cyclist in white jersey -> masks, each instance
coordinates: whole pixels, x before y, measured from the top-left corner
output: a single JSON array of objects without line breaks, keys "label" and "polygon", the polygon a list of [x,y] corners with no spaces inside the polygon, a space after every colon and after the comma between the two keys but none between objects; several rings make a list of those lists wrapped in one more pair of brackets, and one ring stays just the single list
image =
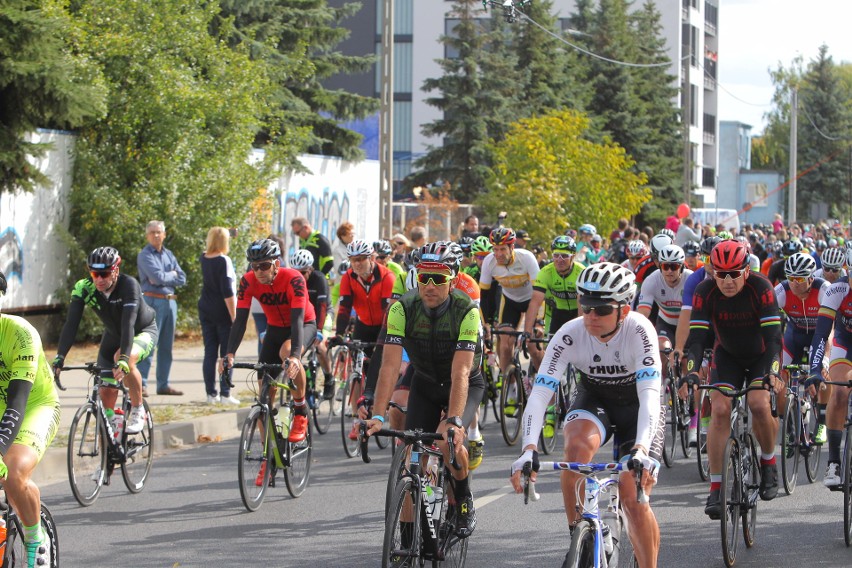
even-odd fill
[{"label": "cyclist in white jersey", "polygon": [[639,296],[637,311],[649,318],[655,302],[659,309],[656,324],[657,334],[668,341],[666,346],[661,340],[661,348],[671,347],[671,343],[675,341],[675,334],[683,299],[683,291],[687,278],[694,272],[684,267],[685,254],[682,248],[676,245],[667,245],[658,253],[658,263],[661,269],[650,274],[643,284]]},{"label": "cyclist in white jersey", "polygon": [[815,278],[821,278],[832,284],[836,282],[842,277],[847,276],[847,272],[843,267],[846,260],[846,254],[845,249],[835,248],[827,248],[822,254],[820,259],[822,264],[821,268],[817,269],[812,276]]},{"label": "cyclist in white jersey", "polygon": [[[644,470],[641,484],[649,496],[656,481],[663,440],[660,399],[661,365],[656,332],[648,319],[630,309],[636,287],[634,274],[627,268],[604,262],[584,269],[577,283],[582,316],[563,325],[549,343],[526,407],[523,419],[523,455],[511,465],[511,481],[517,493],[522,490],[521,471],[524,465],[531,462],[535,471],[538,465],[537,442],[543,423],[546,407],[565,375],[569,362],[580,373],[580,380],[564,424],[564,457],[566,461],[590,462],[601,445],[617,432],[615,443],[619,458],[641,464]],[[628,531],[640,568],[656,566],[660,540],[659,528],[649,503],[638,503],[635,479],[632,473],[624,472],[618,481],[621,500],[627,519]],[[563,471],[561,483],[565,509],[571,528],[579,519],[576,504],[576,474]]]}]

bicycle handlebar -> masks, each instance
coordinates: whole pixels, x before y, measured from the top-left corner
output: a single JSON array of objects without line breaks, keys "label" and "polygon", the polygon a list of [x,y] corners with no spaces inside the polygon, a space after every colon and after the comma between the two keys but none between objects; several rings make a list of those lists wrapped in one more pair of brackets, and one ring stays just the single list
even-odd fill
[{"label": "bicycle handlebar", "polygon": [[[289,366],[291,362],[287,359],[281,363],[250,363],[234,362],[229,365],[225,359],[223,362],[223,370],[220,376],[220,381],[224,379],[230,388],[234,388],[232,377],[232,369],[239,369],[252,370],[258,372],[268,372],[276,374],[286,370]],[[287,376],[287,383],[288,387],[293,387],[293,381]]]},{"label": "bicycle handlebar", "polygon": [[[438,433],[425,432],[420,429],[401,431],[397,430],[383,429],[370,436],[378,436],[398,438],[402,439],[406,445],[416,442],[433,442],[440,441],[444,439],[442,434]],[[366,422],[361,422],[359,426],[359,442],[361,453],[362,461],[367,464],[371,463],[371,459],[368,454],[368,443],[369,439]],[[461,467],[455,455],[455,444],[454,439],[456,431],[453,427],[447,429],[447,439],[449,448],[450,460],[451,465],[458,471]]]},{"label": "bicycle handlebar", "polygon": [[736,398],[742,396],[751,391],[769,391],[770,395],[770,409],[773,417],[778,417],[777,406],[777,397],[774,389],[770,387],[768,382],[769,376],[763,378],[762,384],[758,386],[750,386],[737,390],[720,387],[716,385],[699,385],[698,389],[705,390],[714,390],[724,395],[729,398]]},{"label": "bicycle handlebar", "polygon": [[[545,461],[539,462],[539,471],[547,470],[570,471],[588,477],[600,472],[622,472],[626,469],[634,472],[637,490],[637,502],[642,503],[649,503],[649,498],[645,492],[641,482],[643,468],[641,462],[637,462],[631,459],[624,462],[602,463],[566,462],[552,461]],[[531,462],[527,462],[522,469],[525,480],[524,494],[526,505],[530,498],[535,502],[541,496],[535,492],[534,485],[530,478],[532,468]]]}]

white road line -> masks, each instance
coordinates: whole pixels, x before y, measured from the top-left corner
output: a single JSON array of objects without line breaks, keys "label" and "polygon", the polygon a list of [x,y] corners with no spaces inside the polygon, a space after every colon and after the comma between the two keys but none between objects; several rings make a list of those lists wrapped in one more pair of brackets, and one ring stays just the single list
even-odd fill
[{"label": "white road line", "polygon": [[488,494],[481,497],[475,498],[474,503],[475,508],[479,509],[490,503],[495,501],[502,497],[509,495],[515,495],[514,490],[510,484],[508,484]]}]

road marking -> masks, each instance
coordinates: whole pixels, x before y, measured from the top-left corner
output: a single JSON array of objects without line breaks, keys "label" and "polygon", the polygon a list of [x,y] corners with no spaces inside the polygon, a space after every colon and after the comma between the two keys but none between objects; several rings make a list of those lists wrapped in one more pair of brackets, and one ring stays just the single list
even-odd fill
[{"label": "road marking", "polygon": [[490,503],[495,501],[502,497],[509,495],[515,495],[512,485],[508,484],[488,494],[478,498],[475,498],[475,508],[479,509]]}]

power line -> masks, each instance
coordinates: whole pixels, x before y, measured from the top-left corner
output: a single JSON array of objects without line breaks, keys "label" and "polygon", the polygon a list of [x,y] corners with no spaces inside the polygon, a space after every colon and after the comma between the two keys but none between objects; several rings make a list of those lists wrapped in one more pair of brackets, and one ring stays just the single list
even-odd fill
[{"label": "power line", "polygon": [[799,105],[801,109],[812,126],[820,136],[830,141],[834,141],[849,140],[849,137],[838,137],[830,136],[824,133],[815,123],[808,112],[803,100],[804,99],[800,99],[800,105]]}]

